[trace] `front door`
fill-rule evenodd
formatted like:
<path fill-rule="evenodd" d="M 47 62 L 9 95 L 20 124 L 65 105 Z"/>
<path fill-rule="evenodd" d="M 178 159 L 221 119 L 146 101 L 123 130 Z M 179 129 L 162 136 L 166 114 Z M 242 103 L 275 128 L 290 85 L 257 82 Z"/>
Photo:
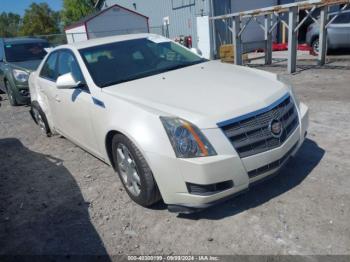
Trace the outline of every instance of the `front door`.
<path fill-rule="evenodd" d="M 92 124 L 91 117 L 91 113 L 93 102 L 89 89 L 82 74 L 78 63 L 73 53 L 69 50 L 63 50 L 59 52 L 57 68 L 58 77 L 71 72 L 76 81 L 81 83 L 79 87 L 71 89 L 56 89 L 54 100 L 53 114 L 55 115 L 56 126 L 60 133 L 68 137 L 78 144 L 92 153 L 97 154 L 98 150 L 95 134 Z"/>

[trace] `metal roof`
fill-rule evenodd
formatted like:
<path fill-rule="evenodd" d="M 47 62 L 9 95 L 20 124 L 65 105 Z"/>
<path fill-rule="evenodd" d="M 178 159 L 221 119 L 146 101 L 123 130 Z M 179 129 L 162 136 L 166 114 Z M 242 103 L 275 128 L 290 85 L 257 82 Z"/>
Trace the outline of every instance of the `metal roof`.
<path fill-rule="evenodd" d="M 124 7 L 117 4 L 115 4 L 101 11 L 95 12 L 89 15 L 74 23 L 70 25 L 65 27 L 65 30 L 67 30 L 84 25 L 91 20 L 107 11 L 115 7 L 117 7 L 123 9 L 127 11 L 143 17 L 147 19 L 149 19 L 148 17 L 144 15 L 129 9 Z"/>

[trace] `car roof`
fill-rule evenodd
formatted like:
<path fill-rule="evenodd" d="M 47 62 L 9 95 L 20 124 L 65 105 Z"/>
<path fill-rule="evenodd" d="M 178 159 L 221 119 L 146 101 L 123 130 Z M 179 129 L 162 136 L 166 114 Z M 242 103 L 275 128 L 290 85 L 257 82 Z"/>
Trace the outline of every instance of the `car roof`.
<path fill-rule="evenodd" d="M 60 47 L 55 48 L 55 50 L 64 48 L 79 49 L 77 50 L 96 46 L 101 45 L 112 43 L 125 41 L 139 39 L 146 38 L 152 36 L 160 36 L 153 34 L 146 33 L 143 33 L 139 34 L 132 34 L 124 35 L 112 36 L 100 38 L 92 39 L 85 41 L 77 42 L 69 44 L 58 46 Z"/>
<path fill-rule="evenodd" d="M 47 42 L 47 40 L 39 38 L 4 38 L 3 40 L 5 44 L 13 44 L 30 43 L 34 43 Z"/>

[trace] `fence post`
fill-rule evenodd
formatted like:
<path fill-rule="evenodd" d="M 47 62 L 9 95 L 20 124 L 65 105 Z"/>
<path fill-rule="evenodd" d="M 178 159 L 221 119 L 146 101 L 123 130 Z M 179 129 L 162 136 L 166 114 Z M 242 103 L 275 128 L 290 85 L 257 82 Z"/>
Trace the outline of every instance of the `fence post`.
<path fill-rule="evenodd" d="M 265 64 L 270 65 L 272 64 L 272 32 L 270 32 L 271 22 L 271 15 L 265 15 Z"/>
<path fill-rule="evenodd" d="M 322 7 L 320 15 L 320 26 L 319 43 L 319 47 L 318 64 L 320 65 L 324 65 L 326 60 L 327 48 L 327 29 L 326 27 L 328 19 L 328 6 L 323 6 L 325 7 Z"/>
<path fill-rule="evenodd" d="M 296 68 L 297 50 L 297 32 L 295 32 L 295 29 L 297 25 L 298 7 L 293 7 L 289 8 L 289 21 L 288 42 L 288 73 L 292 73 L 296 72 Z"/>
<path fill-rule="evenodd" d="M 232 29 L 234 50 L 234 61 L 236 65 L 241 65 L 243 64 L 242 57 L 242 39 L 240 34 L 239 34 L 241 30 L 241 18 L 238 14 L 238 16 L 233 17 L 233 22 Z"/>

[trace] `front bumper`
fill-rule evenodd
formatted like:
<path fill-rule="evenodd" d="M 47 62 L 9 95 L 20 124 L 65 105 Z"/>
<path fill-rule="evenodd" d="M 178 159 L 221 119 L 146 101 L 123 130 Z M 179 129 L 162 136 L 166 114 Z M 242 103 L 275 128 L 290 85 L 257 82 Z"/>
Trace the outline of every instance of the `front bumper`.
<path fill-rule="evenodd" d="M 13 91 L 17 102 L 20 104 L 29 104 L 30 100 L 30 95 L 29 88 L 28 84 L 21 84 L 15 83 L 13 84 L 14 86 Z"/>
<path fill-rule="evenodd" d="M 164 201 L 169 206 L 169 210 L 175 212 L 187 213 L 192 212 L 198 209 L 206 208 L 212 205 L 230 198 L 247 190 L 253 184 L 269 177 L 277 173 L 288 160 L 291 157 L 295 155 L 303 143 L 305 138 L 308 127 L 308 110 L 307 106 L 301 103 L 298 113 L 299 115 L 299 125 L 286 141 L 279 147 L 269 151 L 241 159 L 223 133 L 220 129 L 208 129 L 203 131 L 204 135 L 209 139 L 219 155 L 211 157 L 188 159 L 178 159 L 160 155 L 153 153 L 147 153 L 147 157 L 161 193 Z M 224 190 L 215 192 L 208 194 L 189 193 L 188 184 L 203 185 L 210 185 L 224 182 L 225 181 L 232 181 L 232 187 Z"/>

